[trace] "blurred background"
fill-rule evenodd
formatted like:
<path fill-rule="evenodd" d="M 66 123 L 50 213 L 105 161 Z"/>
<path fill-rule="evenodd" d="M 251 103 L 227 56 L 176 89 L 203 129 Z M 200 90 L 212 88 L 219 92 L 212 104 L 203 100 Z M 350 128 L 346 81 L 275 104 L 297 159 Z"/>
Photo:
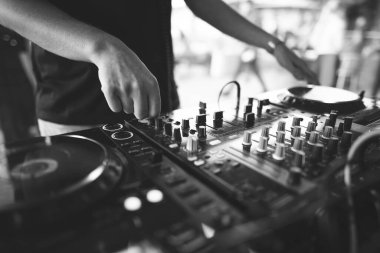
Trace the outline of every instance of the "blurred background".
<path fill-rule="evenodd" d="M 231 6 L 254 23 L 283 40 L 289 48 L 293 49 L 318 75 L 321 85 L 337 87 L 355 92 L 365 91 L 365 96 L 374 97 L 378 95 L 380 73 L 380 0 L 224 0 Z M 236 80 L 241 84 L 243 97 L 253 96 L 262 92 L 304 84 L 298 81 L 277 63 L 273 57 L 264 50 L 252 47 L 228 37 L 194 16 L 182 0 L 172 0 L 173 5 L 172 22 L 172 32 L 176 62 L 175 75 L 181 101 L 181 107 L 194 107 L 201 101 L 216 103 L 219 91 L 226 82 Z M 25 47 L 26 43 L 18 35 L 0 27 L 0 130 L 0 142 L 11 142 L 38 135 L 34 110 L 34 83 Z M 227 89 L 223 97 L 227 104 L 234 96 Z"/>

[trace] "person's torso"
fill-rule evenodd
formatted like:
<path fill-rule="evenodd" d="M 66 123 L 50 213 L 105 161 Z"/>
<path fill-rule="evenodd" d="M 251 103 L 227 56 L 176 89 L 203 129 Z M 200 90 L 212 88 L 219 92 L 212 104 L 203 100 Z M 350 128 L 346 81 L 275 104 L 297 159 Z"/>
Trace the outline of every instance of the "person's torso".
<path fill-rule="evenodd" d="M 163 111 L 169 111 L 178 107 L 178 100 L 173 79 L 173 60 L 170 33 L 171 0 L 114 0 L 110 1 L 100 0 L 49 0 L 56 6 L 76 19 L 96 27 L 120 39 L 130 48 L 134 51 L 159 81 L 163 103 L 162 102 Z M 68 60 L 51 53 L 33 44 L 32 53 L 35 72 L 38 81 L 37 100 L 37 117 L 58 123 L 73 124 L 86 124 L 101 123 L 115 118 L 115 114 L 110 111 L 101 92 L 96 68 L 93 64 Z"/>

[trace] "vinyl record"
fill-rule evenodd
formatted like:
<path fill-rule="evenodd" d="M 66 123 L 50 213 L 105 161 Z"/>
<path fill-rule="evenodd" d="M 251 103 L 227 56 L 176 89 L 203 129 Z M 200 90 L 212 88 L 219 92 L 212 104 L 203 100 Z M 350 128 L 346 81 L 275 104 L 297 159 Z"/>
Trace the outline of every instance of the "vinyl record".
<path fill-rule="evenodd" d="M 79 136 L 53 136 L 55 137 L 35 138 L 30 141 L 16 144 L 7 147 L 7 153 L 0 171 L 0 220 L 13 228 L 17 228 L 31 225 L 37 222 L 44 223 L 54 222 L 73 213 L 78 212 L 105 195 L 115 186 L 121 177 L 122 171 L 121 165 L 111 157 L 109 151 L 101 144 L 91 139 Z"/>
<path fill-rule="evenodd" d="M 360 96 L 350 91 L 340 89 L 332 87 L 320 86 L 308 85 L 306 86 L 300 86 L 292 87 L 279 94 L 278 98 L 282 103 L 295 108 L 308 111 L 322 113 L 327 113 L 332 110 L 336 110 L 342 113 L 351 113 L 366 108 L 362 100 L 362 96 Z"/>

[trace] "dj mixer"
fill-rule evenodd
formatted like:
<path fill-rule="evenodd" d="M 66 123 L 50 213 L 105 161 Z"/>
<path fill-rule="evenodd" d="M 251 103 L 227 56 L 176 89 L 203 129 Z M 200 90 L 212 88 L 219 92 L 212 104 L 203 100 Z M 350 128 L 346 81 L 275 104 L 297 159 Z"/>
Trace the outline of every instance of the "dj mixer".
<path fill-rule="evenodd" d="M 153 252 L 348 252 L 351 241 L 343 172 L 349 150 L 358 138 L 368 132 L 375 131 L 380 119 L 380 112 L 376 101 L 350 92 L 328 87 L 305 86 L 269 92 L 248 98 L 240 108 L 220 108 L 201 102 L 194 108 L 178 110 L 154 119 L 140 120 L 127 116 L 123 122 L 110 123 L 98 128 L 57 136 L 34 139 L 8 145 L 0 178 L 0 252 L 125 252 L 134 245 L 143 245 Z M 364 252 L 376 252 L 379 248 L 375 242 L 380 230 L 380 177 L 379 146 L 376 142 L 364 151 L 364 155 L 352 172 L 352 194 L 355 201 L 356 230 L 359 248 Z"/>

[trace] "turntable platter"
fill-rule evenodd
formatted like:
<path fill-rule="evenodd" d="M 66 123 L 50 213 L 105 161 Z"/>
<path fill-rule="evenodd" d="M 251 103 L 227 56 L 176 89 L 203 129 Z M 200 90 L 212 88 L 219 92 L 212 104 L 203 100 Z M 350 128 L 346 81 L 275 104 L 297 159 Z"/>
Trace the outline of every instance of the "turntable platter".
<path fill-rule="evenodd" d="M 323 113 L 324 112 L 329 112 L 332 110 L 336 110 L 342 113 L 350 113 L 366 108 L 362 100 L 362 97 L 350 91 L 340 89 L 332 87 L 320 86 L 308 85 L 306 86 L 300 86 L 292 87 L 279 94 L 278 97 L 281 102 L 282 103 L 299 109 Z"/>
<path fill-rule="evenodd" d="M 50 137 L 32 139 L 26 143 L 20 143 L 7 147 L 6 162 L 6 168 L 2 168 L 0 174 L 0 188 L 2 192 L 0 196 L 0 220 L 9 215 L 13 216 L 17 213 L 17 222 L 12 223 L 12 227 L 22 225 L 29 220 L 49 221 L 53 212 L 52 220 L 57 220 L 60 216 L 64 216 L 82 209 L 102 197 L 113 188 L 120 179 L 122 170 L 120 165 L 111 157 L 107 149 L 99 143 L 91 139 L 78 136 L 54 136 Z M 25 216 L 19 215 L 25 212 Z"/>

